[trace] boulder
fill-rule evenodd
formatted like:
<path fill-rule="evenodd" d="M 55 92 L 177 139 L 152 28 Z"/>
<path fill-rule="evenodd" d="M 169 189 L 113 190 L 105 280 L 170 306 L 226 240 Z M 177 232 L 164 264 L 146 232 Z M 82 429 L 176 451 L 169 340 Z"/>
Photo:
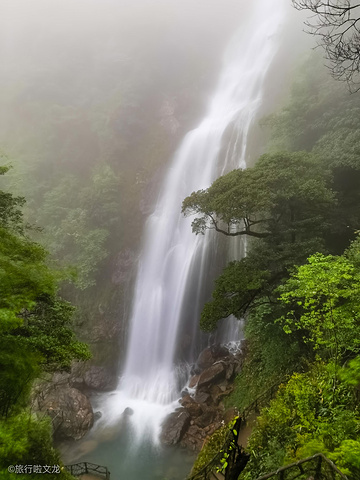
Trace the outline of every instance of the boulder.
<path fill-rule="evenodd" d="M 132 416 L 134 414 L 134 410 L 129 407 L 126 407 L 124 411 L 123 410 L 123 415 L 128 416 Z"/>
<path fill-rule="evenodd" d="M 212 345 L 214 346 L 208 347 L 201 352 L 198 358 L 196 363 L 197 367 L 201 370 L 205 370 L 211 366 L 217 361 L 229 355 L 229 351 L 225 347 L 218 345 Z"/>
<path fill-rule="evenodd" d="M 197 365 L 199 369 L 203 370 L 208 368 L 215 363 L 216 360 L 215 360 L 210 347 L 208 347 L 201 352 L 197 360 L 196 365 Z"/>
<path fill-rule="evenodd" d="M 195 424 L 199 427 L 204 428 L 208 426 L 214 422 L 218 415 L 218 412 L 214 409 L 209 409 L 206 411 L 200 416 L 195 420 Z"/>
<path fill-rule="evenodd" d="M 200 405 L 195 402 L 194 403 L 190 403 L 185 405 L 185 408 L 186 410 L 192 418 L 195 418 L 201 415 L 202 413 L 202 409 Z"/>
<path fill-rule="evenodd" d="M 191 451 L 195 452 L 199 452 L 204 444 L 204 440 L 206 437 L 206 433 L 202 429 L 195 425 L 191 425 L 188 430 L 184 436 L 181 442 L 181 446 Z"/>
<path fill-rule="evenodd" d="M 191 388 L 197 387 L 196 386 L 200 377 L 200 375 L 195 375 L 191 377 L 189 383 L 188 387 Z"/>
<path fill-rule="evenodd" d="M 161 440 L 163 444 L 170 445 L 174 445 L 178 444 L 181 440 L 186 431 L 190 425 L 191 418 L 188 412 L 183 408 L 174 412 L 168 416 L 165 420 L 162 425 Z"/>
<path fill-rule="evenodd" d="M 194 397 L 195 402 L 199 404 L 203 404 L 205 403 L 211 398 L 209 393 L 206 391 L 197 389 L 197 390 Z"/>
<path fill-rule="evenodd" d="M 79 440 L 85 435 L 92 426 L 94 422 L 94 413 L 90 402 L 88 398 L 78 390 L 69 386 L 62 386 L 53 388 L 44 394 L 38 401 L 39 410 L 49 415 L 52 421 L 54 432 L 54 436 L 59 439 L 70 439 Z"/>
<path fill-rule="evenodd" d="M 207 435 L 210 436 L 217 430 L 222 426 L 221 422 L 217 422 L 219 421 L 216 422 L 212 424 L 208 427 Z"/>
<path fill-rule="evenodd" d="M 184 447 L 195 452 L 200 451 L 205 439 L 214 433 L 221 425 L 225 419 L 227 424 L 235 414 L 233 410 L 225 411 L 223 400 L 233 389 L 233 380 L 242 362 L 241 354 L 232 354 L 226 348 L 213 346 L 202 351 L 192 370 L 192 376 L 189 381 L 188 390 L 184 390 L 179 401 L 183 408 L 171 415 L 165 420 L 163 428 L 163 442 L 169 445 L 179 443 Z M 191 389 L 195 389 L 195 394 L 192 393 Z"/>
<path fill-rule="evenodd" d="M 230 363 L 227 365 L 225 378 L 229 381 L 233 376 L 235 372 L 235 365 L 234 363 Z"/>
<path fill-rule="evenodd" d="M 185 406 L 186 404 L 193 403 L 195 402 L 193 398 L 191 397 L 189 393 L 188 393 L 182 397 L 179 401 L 181 405 Z"/>
<path fill-rule="evenodd" d="M 200 388 L 205 385 L 215 383 L 225 377 L 225 373 L 226 371 L 225 366 L 223 362 L 218 362 L 213 365 L 205 370 L 201 373 L 198 382 L 198 388 Z"/>
<path fill-rule="evenodd" d="M 210 390 L 209 390 L 214 404 L 216 405 L 219 403 L 221 396 L 222 393 L 222 389 L 217 385 L 211 385 Z"/>
<path fill-rule="evenodd" d="M 102 416 L 102 412 L 100 411 L 96 411 L 94 414 L 94 421 L 95 421 L 99 420 Z"/>

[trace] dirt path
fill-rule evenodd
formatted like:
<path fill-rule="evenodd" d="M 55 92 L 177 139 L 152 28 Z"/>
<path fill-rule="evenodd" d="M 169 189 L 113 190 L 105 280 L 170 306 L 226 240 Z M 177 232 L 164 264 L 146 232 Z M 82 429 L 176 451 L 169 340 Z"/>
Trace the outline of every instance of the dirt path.
<path fill-rule="evenodd" d="M 255 425 L 258 414 L 254 413 L 253 413 L 246 419 L 246 423 L 244 427 L 240 428 L 238 439 L 238 444 L 244 446 L 242 447 L 246 447 L 250 436 Z"/>

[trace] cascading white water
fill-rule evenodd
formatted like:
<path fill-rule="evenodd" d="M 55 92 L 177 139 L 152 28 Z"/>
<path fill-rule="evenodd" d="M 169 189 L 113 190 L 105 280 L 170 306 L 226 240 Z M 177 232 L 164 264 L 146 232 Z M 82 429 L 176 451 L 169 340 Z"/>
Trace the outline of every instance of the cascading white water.
<path fill-rule="evenodd" d="M 204 265 L 210 253 L 211 235 L 196 236 L 191 232 L 190 220 L 181 215 L 182 200 L 193 191 L 208 187 L 218 175 L 232 168 L 246 168 L 247 141 L 249 132 L 263 101 L 264 85 L 268 69 L 280 45 L 280 27 L 284 19 L 286 0 L 252 0 L 249 18 L 240 19 L 243 25 L 231 43 L 225 57 L 222 74 L 204 119 L 196 129 L 187 134 L 173 160 L 159 195 L 155 211 L 147 221 L 142 255 L 138 270 L 130 326 L 130 334 L 125 367 L 117 391 L 109 397 L 104 409 L 103 422 L 115 423 L 127 406 L 134 410 L 130 420 L 139 436 L 148 431 L 156 443 L 162 419 L 173 407 L 173 403 L 179 396 L 178 376 L 174 358 L 179 327 L 183 319 L 185 291 L 191 277 L 192 284 L 201 284 L 205 272 Z M 231 130 L 229 145 L 224 149 L 224 133 L 228 139 Z M 193 305 L 194 310 L 200 306 Z"/>

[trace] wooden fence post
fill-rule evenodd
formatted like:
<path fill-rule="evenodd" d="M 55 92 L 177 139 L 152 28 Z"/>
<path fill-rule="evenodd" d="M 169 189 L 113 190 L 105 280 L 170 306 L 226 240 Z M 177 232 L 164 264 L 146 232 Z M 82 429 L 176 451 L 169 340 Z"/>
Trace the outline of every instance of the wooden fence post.
<path fill-rule="evenodd" d="M 314 479 L 316 480 L 320 480 L 321 479 L 321 475 L 322 457 L 320 456 L 319 455 L 316 468 L 315 475 Z"/>

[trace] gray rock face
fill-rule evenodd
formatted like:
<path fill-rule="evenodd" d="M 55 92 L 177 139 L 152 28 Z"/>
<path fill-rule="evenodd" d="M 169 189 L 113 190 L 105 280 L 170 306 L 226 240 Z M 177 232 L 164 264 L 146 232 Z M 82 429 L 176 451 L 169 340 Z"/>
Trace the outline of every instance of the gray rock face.
<path fill-rule="evenodd" d="M 208 347 L 201 352 L 197 360 L 196 365 L 198 369 L 203 370 L 208 368 L 212 366 L 216 361 L 212 352 L 212 348 Z"/>
<path fill-rule="evenodd" d="M 39 410 L 49 415 L 52 420 L 54 432 L 54 436 L 59 439 L 73 439 L 78 440 L 84 436 L 92 426 L 94 422 L 94 415 L 92 407 L 88 398 L 78 390 L 69 386 L 54 387 L 48 392 L 43 395 L 42 400 L 38 399 Z"/>
<path fill-rule="evenodd" d="M 174 445 L 179 443 L 187 429 L 190 425 L 191 418 L 189 414 L 185 409 L 181 409 L 172 413 L 167 417 L 163 423 L 162 427 L 161 440 L 163 444 L 170 445 Z"/>
<path fill-rule="evenodd" d="M 133 269 L 136 258 L 135 252 L 127 248 L 121 251 L 120 251 L 116 258 L 114 271 L 111 279 L 113 284 L 118 285 L 123 284 L 121 283 L 126 282 Z"/>
<path fill-rule="evenodd" d="M 226 371 L 225 366 L 223 362 L 218 362 L 213 365 L 205 370 L 201 373 L 198 382 L 198 388 L 200 388 L 205 385 L 212 383 L 214 383 L 219 380 L 225 377 Z"/>
<path fill-rule="evenodd" d="M 176 134 L 180 126 L 179 122 L 176 117 L 175 114 L 177 106 L 177 102 L 175 98 L 165 98 L 161 105 L 159 113 L 160 117 L 160 125 L 166 130 L 168 134 L 172 135 Z"/>
<path fill-rule="evenodd" d="M 86 386 L 91 389 L 104 391 L 107 390 L 111 390 L 114 386 L 114 380 L 112 375 L 108 372 L 106 368 L 98 366 L 91 366 L 86 372 L 84 376 L 84 381 Z"/>
<path fill-rule="evenodd" d="M 106 367 L 77 363 L 79 364 L 74 364 L 69 380 L 70 386 L 86 391 L 90 390 L 107 391 L 112 390 L 116 387 L 117 379 L 113 372 L 110 372 Z"/>

